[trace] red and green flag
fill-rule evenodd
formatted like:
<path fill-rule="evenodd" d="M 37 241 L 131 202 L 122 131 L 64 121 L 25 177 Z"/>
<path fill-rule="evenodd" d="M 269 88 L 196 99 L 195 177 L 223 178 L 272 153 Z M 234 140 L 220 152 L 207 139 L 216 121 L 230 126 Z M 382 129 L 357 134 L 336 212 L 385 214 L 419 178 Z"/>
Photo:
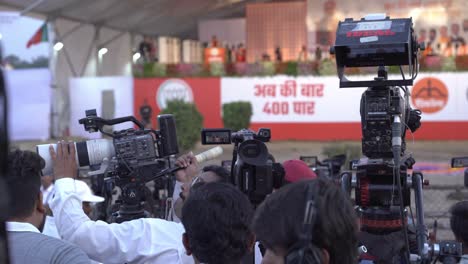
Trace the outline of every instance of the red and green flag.
<path fill-rule="evenodd" d="M 48 36 L 47 23 L 44 23 L 36 32 L 27 43 L 27 48 L 29 48 L 33 45 L 40 44 L 38 43 L 44 42 L 48 42 Z"/>

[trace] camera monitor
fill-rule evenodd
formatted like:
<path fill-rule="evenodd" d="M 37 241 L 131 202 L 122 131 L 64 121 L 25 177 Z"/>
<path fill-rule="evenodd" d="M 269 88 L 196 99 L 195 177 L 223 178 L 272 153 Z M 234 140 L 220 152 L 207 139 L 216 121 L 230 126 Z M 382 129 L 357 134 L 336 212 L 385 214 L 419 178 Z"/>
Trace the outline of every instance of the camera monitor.
<path fill-rule="evenodd" d="M 317 156 L 300 156 L 300 160 L 305 162 L 309 167 L 317 167 L 318 160 Z"/>
<path fill-rule="evenodd" d="M 205 145 L 212 145 L 227 144 L 231 144 L 231 130 L 229 129 L 203 129 L 201 135 L 202 144 Z"/>
<path fill-rule="evenodd" d="M 417 52 L 420 47 L 416 41 L 413 29 L 412 19 L 408 18 L 392 19 L 381 14 L 380 16 L 367 17 L 360 20 L 355 20 L 348 18 L 339 23 L 336 35 L 336 43 L 330 50 L 330 54 L 335 54 L 340 82 L 340 88 L 362 87 L 397 86 L 412 85 L 413 79 L 389 80 L 351 81 L 344 76 L 345 68 L 356 67 L 402 66 L 408 65 L 411 77 L 415 75 L 417 59 Z"/>
<path fill-rule="evenodd" d="M 468 167 L 468 157 L 455 157 L 457 158 L 452 158 L 451 164 L 452 168 L 459 168 Z"/>

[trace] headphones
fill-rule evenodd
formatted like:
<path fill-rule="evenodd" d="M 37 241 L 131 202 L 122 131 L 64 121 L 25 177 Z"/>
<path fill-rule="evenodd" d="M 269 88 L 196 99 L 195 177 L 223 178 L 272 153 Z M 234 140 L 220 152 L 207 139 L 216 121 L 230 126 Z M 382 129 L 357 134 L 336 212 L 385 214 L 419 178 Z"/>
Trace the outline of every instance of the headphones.
<path fill-rule="evenodd" d="M 285 264 L 318 264 L 322 263 L 322 253 L 320 249 L 315 246 L 312 242 L 313 234 L 313 229 L 316 221 L 317 215 L 314 197 L 317 197 L 317 191 L 318 187 L 316 187 L 314 192 L 313 187 L 311 181 L 307 186 L 307 197 L 306 203 L 303 224 L 301 231 L 301 234 L 299 234 L 300 240 L 296 243 L 289 249 L 288 253 L 285 258 Z"/>

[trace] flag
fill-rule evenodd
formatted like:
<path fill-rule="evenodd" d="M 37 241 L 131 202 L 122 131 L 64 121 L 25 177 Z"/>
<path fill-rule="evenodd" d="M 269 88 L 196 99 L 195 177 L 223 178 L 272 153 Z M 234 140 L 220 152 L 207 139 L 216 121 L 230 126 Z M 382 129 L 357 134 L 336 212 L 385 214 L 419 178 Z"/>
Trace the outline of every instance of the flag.
<path fill-rule="evenodd" d="M 27 43 L 27 48 L 29 48 L 33 45 L 38 44 L 42 42 L 48 42 L 48 36 L 47 23 L 44 23 L 36 32 Z"/>

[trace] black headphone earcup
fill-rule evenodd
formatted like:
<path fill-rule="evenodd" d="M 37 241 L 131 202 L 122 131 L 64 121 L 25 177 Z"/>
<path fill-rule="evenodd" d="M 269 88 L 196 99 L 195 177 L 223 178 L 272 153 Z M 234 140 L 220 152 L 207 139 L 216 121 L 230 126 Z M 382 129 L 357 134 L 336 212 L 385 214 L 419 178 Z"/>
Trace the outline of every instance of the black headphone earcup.
<path fill-rule="evenodd" d="M 290 250 L 288 254 L 285 258 L 285 264 L 321 264 L 322 262 L 322 251 L 313 245 L 310 245 L 306 247 L 297 248 Z"/>
<path fill-rule="evenodd" d="M 312 264 L 321 264 L 323 260 L 323 254 L 321 250 L 313 245 L 311 245 L 305 250 L 304 261 L 303 263 Z"/>

